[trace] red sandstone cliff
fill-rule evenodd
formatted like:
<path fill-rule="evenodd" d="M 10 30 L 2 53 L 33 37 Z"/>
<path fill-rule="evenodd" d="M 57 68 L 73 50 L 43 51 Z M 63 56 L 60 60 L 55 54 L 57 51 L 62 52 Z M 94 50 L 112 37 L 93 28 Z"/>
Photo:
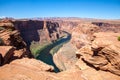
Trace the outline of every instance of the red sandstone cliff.
<path fill-rule="evenodd" d="M 93 25 L 92 22 L 87 23 L 79 22 L 79 20 L 75 23 L 70 20 L 70 22 L 68 21 L 62 22 L 65 24 L 59 24 L 62 25 L 61 29 L 69 32 L 72 34 L 72 38 L 70 42 L 64 45 L 54 56 L 54 61 L 57 65 L 63 71 L 58 73 L 50 72 L 53 71 L 53 67 L 42 62 L 34 59 L 30 59 L 26 58 L 15 60 L 9 64 L 3 65 L 5 66 L 0 67 L 0 79 L 5 80 L 23 79 L 32 80 L 84 80 L 120 80 L 120 58 L 119 60 L 120 54 L 120 43 L 117 39 L 120 33 L 119 25 L 117 26 L 106 23 L 102 23 L 102 27 L 101 25 Z M 7 29 L 7 31 L 2 30 L 0 34 L 0 38 L 3 38 L 4 44 L 2 43 L 0 47 L 2 54 L 0 54 L 0 63 L 2 63 L 4 59 L 5 62 L 11 58 L 11 55 L 15 55 L 19 54 L 20 55 L 24 50 L 26 53 L 25 46 L 26 48 L 25 42 L 27 42 L 27 44 L 31 44 L 32 39 L 41 43 L 45 41 L 52 41 L 56 39 L 56 37 L 59 37 L 59 32 L 58 23 L 46 21 L 45 23 L 42 21 L 34 21 L 28 20 L 30 21 L 12 21 L 12 25 L 15 24 L 15 28 L 20 31 L 12 31 L 12 33 L 8 33 L 9 27 L 8 27 L 3 26 Z M 10 29 L 14 30 L 14 27 L 10 28 Z M 11 24 L 7 24 L 5 25 L 9 25 Z M 29 39 L 31 40 L 26 40 Z"/>
<path fill-rule="evenodd" d="M 20 31 L 21 36 L 23 39 L 27 44 L 28 45 L 30 45 L 32 41 L 37 41 L 41 43 L 46 42 L 44 41 L 50 42 L 58 39 L 60 34 L 59 24 L 55 22 L 48 21 L 44 21 L 30 20 L 21 21 L 17 20 L 19 21 L 14 21 L 13 23 L 16 29 Z"/>
<path fill-rule="evenodd" d="M 16 59 L 24 57 L 32 57 L 32 56 L 29 50 L 29 45 L 30 45 L 32 41 L 36 41 L 40 43 L 40 44 L 46 42 L 51 42 L 57 40 L 59 38 L 60 34 L 59 24 L 55 22 L 45 21 L 28 20 L 9 20 L 5 19 L 5 20 L 0 21 L 0 41 L 1 39 L 0 44 L 0 65 L 2 65 L 8 63 L 14 59 Z"/>

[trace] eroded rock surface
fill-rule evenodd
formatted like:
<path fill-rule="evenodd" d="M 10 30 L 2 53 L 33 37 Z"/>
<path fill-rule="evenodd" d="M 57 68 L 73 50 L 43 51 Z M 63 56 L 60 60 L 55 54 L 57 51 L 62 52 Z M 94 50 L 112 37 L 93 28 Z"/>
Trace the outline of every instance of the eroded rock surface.
<path fill-rule="evenodd" d="M 88 43 L 89 45 L 91 41 L 93 37 L 92 38 L 92 34 L 98 31 L 99 29 L 100 28 L 91 24 L 80 24 L 75 28 L 73 29 L 72 33 L 72 37 L 71 41 L 78 49 L 82 47 L 83 46 L 87 45 Z"/>
<path fill-rule="evenodd" d="M 74 80 L 85 80 L 79 75 L 81 75 L 81 71 L 76 69 L 66 71 L 58 73 L 58 74 L 52 72 L 52 73 L 49 72 L 53 70 L 53 67 L 42 62 L 34 59 L 22 58 L 24 59 L 15 60 L 8 65 L 8 64 L 2 67 L 0 67 L 0 80 L 19 80 L 23 79 L 28 80 L 73 80 L 74 77 Z"/>
<path fill-rule="evenodd" d="M 118 32 L 120 31 L 120 23 L 116 23 L 116 25 L 114 21 L 114 23 L 108 22 L 93 22 L 91 23 L 98 26 L 102 29 L 101 30 L 105 32 L 105 31 L 109 31 Z"/>
<path fill-rule="evenodd" d="M 4 66 L 0 67 L 0 80 L 6 80 L 4 79 L 13 80 L 25 79 L 30 80 L 37 80 L 41 79 L 44 80 L 50 77 L 52 77 L 49 72 L 42 72 L 45 71 L 52 71 L 53 69 L 53 67 L 46 64 L 40 61 L 33 59 L 24 58 L 22 59 L 14 60 L 14 61 L 9 64 L 8 64 Z"/>
<path fill-rule="evenodd" d="M 27 46 L 26 43 L 25 43 L 20 35 L 20 34 L 17 30 L 11 31 L 7 30 L 3 30 L 0 32 L 0 34 L 1 32 L 0 37 L 2 41 L 2 45 L 0 47 L 0 52 L 2 55 L 2 57 L 4 61 L 3 60 L 2 65 L 8 63 L 13 60 L 16 59 L 27 56 L 27 57 L 31 57 L 32 56 L 26 46 Z"/>
<path fill-rule="evenodd" d="M 87 67 L 87 68 L 81 70 L 78 68 L 77 67 L 69 69 L 68 70 L 57 73 L 51 72 L 52 70 L 53 72 L 53 67 L 42 62 L 34 59 L 23 58 L 23 59 L 14 60 L 14 61 L 9 64 L 3 65 L 5 66 L 0 67 L 0 80 L 19 80 L 23 79 L 28 80 L 97 80 L 95 79 L 100 80 L 107 80 L 105 79 L 114 80 L 119 80 L 120 78 L 120 77 L 109 72 L 100 71 L 96 71 L 95 69 Z"/>
<path fill-rule="evenodd" d="M 36 41 L 41 44 L 48 43 L 56 40 L 60 37 L 60 33 L 59 24 L 55 22 L 48 21 L 44 21 L 30 20 L 14 20 L 4 19 L 6 20 L 1 20 L 0 23 L 0 45 L 2 46 L 6 46 L 7 49 L 7 46 L 12 46 L 16 49 L 11 53 L 9 53 L 14 55 L 8 56 L 12 59 L 9 59 L 11 60 L 7 59 L 5 60 L 9 60 L 5 62 L 9 62 L 15 59 L 21 58 L 24 57 L 33 57 L 30 52 L 29 49 L 29 47 L 32 41 Z M 0 53 L 3 54 L 1 51 Z M 4 58 L 3 56 L 2 58 Z M 1 60 L 2 62 L 2 59 Z"/>
<path fill-rule="evenodd" d="M 55 54 L 54 54 L 53 58 L 54 62 L 58 68 L 62 71 L 66 70 L 71 68 L 73 64 L 74 65 L 76 63 L 77 59 L 75 53 L 76 49 L 77 51 L 76 47 L 75 47 L 70 43 L 65 44 L 61 49 L 60 47 L 60 50 Z"/>
<path fill-rule="evenodd" d="M 120 33 L 103 32 L 101 33 L 95 33 L 95 38 L 92 43 L 92 45 L 82 47 L 79 51 L 80 55 L 82 55 L 82 59 L 89 65 L 90 65 L 99 70 L 99 69 L 107 71 L 109 71 L 115 74 L 120 75 L 119 72 L 120 74 L 120 58 L 119 60 L 120 54 L 120 43 L 117 39 L 117 38 L 119 34 Z M 112 35 L 109 35 L 110 34 Z"/>
<path fill-rule="evenodd" d="M 30 20 L 20 20 L 22 21 L 19 20 L 17 21 L 15 21 L 13 22 L 16 29 L 20 31 L 21 36 L 25 42 L 26 42 L 28 46 L 30 45 L 32 41 L 36 41 L 41 43 L 54 41 L 58 39 L 60 35 L 60 31 L 59 24 L 55 22 L 48 21 L 44 21 Z"/>
<path fill-rule="evenodd" d="M 0 37 L 3 41 L 0 45 L 0 65 L 3 65 L 3 66 L 0 67 L 0 80 L 120 80 L 120 41 L 118 41 L 118 36 L 120 36 L 119 30 L 119 24 L 115 24 L 101 23 L 98 22 L 93 24 L 92 22 L 87 23 L 83 23 L 85 22 L 85 20 L 81 21 L 78 19 L 73 21 L 68 18 L 64 21 L 62 20 L 60 24 L 53 22 L 47 21 L 25 20 L 17 20 L 19 21 L 13 20 L 5 20 L 0 23 L 1 28 L 0 33 Z M 30 55 L 28 50 L 27 50 L 25 42 L 29 45 L 33 41 L 31 40 L 38 41 L 41 43 L 48 41 L 53 41 L 59 38 L 61 33 L 60 30 L 60 25 L 62 29 L 62 30 L 66 30 L 72 34 L 72 38 L 70 42 L 66 44 L 56 53 L 55 54 L 53 58 L 56 65 L 62 72 L 56 73 L 54 73 L 54 69 L 52 65 L 48 65 L 40 61 L 34 59 L 24 58 L 22 57 L 28 57 L 28 55 Z M 15 27 L 18 30 L 20 31 L 15 31 Z M 4 66 L 3 63 L 4 63 L 8 63 L 10 64 L 6 64 Z M 14 61 L 10 62 L 8 61 L 12 60 Z M 18 59 L 17 60 L 13 60 L 14 59 Z"/>
<path fill-rule="evenodd" d="M 11 57 L 14 55 L 15 48 L 12 46 L 0 46 L 1 61 L 0 60 L 1 64 L 1 65 L 6 63 L 10 62 Z"/>

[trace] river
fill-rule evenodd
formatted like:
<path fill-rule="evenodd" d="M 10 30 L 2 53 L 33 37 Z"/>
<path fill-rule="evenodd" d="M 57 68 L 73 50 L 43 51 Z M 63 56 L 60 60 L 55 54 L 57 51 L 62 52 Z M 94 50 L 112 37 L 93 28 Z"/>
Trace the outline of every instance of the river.
<path fill-rule="evenodd" d="M 65 31 L 63 31 L 65 35 L 66 34 L 67 35 L 59 39 L 55 42 L 42 50 L 36 58 L 37 59 L 42 61 L 47 64 L 52 65 L 54 68 L 55 72 L 59 72 L 59 70 L 54 63 L 53 58 L 54 53 L 56 53 L 60 48 L 61 47 L 63 46 L 57 47 L 58 49 L 53 53 L 51 53 L 49 52 L 57 46 L 62 45 L 68 42 L 71 38 L 71 34 Z"/>

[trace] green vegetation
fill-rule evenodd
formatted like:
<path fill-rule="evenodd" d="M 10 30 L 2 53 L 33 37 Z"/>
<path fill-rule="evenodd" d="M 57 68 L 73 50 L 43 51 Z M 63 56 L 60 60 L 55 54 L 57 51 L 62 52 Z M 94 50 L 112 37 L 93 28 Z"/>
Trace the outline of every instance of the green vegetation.
<path fill-rule="evenodd" d="M 50 42 L 47 42 L 47 41 L 41 44 L 38 42 L 34 42 L 36 41 L 31 42 L 30 49 L 30 50 L 32 54 L 35 58 L 44 62 L 50 65 L 54 66 L 54 68 L 55 72 L 59 72 L 59 70 L 54 63 L 53 59 L 53 55 L 63 46 L 63 44 L 67 43 L 71 38 L 71 35 L 69 33 L 65 32 L 63 33 L 66 35 L 64 35 L 58 39 L 54 41 Z M 65 65 L 63 64 L 62 64 L 63 66 Z"/>
<path fill-rule="evenodd" d="M 51 54 L 54 55 L 63 46 L 63 44 L 67 43 L 68 41 L 63 41 L 63 42 L 60 42 L 60 44 L 59 43 L 57 44 L 58 45 L 52 48 L 50 51 Z M 66 36 L 63 36 L 56 41 L 59 42 L 62 38 Z M 67 35 L 66 35 L 67 36 Z"/>
<path fill-rule="evenodd" d="M 4 40 L 3 42 L 2 38 L 0 38 L 0 46 L 4 44 Z"/>
<path fill-rule="evenodd" d="M 118 38 L 118 41 L 120 41 L 120 35 Z"/>
<path fill-rule="evenodd" d="M 40 52 L 46 48 L 51 45 L 51 48 L 53 45 L 51 44 L 53 44 L 57 46 L 51 49 L 50 52 L 53 56 L 55 52 L 56 53 L 59 49 L 60 48 L 61 48 L 64 43 L 58 45 L 57 44 L 59 43 L 59 42 L 64 36 L 60 38 L 53 43 L 47 42 L 45 42 L 41 44 L 38 42 L 32 41 L 30 46 L 30 50 L 34 57 L 37 57 L 40 53 Z M 56 43 L 57 41 L 58 43 Z"/>
<path fill-rule="evenodd" d="M 0 31 L 3 30 L 5 30 L 5 28 L 1 26 L 0 27 Z"/>
<path fill-rule="evenodd" d="M 36 57 L 37 57 L 41 51 L 50 45 L 52 43 L 46 42 L 42 44 L 41 44 L 38 42 L 33 41 L 30 46 L 30 50 L 35 58 Z"/>
<path fill-rule="evenodd" d="M 55 53 L 62 47 L 64 43 L 68 42 L 69 39 L 70 39 L 70 35 L 69 37 L 66 33 L 65 35 L 61 37 L 53 42 L 47 42 L 47 41 L 41 44 L 38 42 L 32 41 L 30 46 L 30 50 L 33 55 L 33 56 L 37 58 L 41 53 L 42 56 L 42 53 L 46 53 L 47 51 L 47 55 L 49 52 L 51 55 L 55 55 L 53 54 Z M 65 38 L 67 35 L 69 38 Z"/>

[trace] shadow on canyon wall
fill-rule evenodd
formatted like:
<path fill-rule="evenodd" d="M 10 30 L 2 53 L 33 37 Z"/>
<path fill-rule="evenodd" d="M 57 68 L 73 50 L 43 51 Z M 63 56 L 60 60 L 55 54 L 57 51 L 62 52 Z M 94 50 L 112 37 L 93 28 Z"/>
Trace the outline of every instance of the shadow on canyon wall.
<path fill-rule="evenodd" d="M 15 29 L 16 27 L 18 31 L 19 30 L 21 35 L 23 39 L 23 40 L 27 43 L 28 47 L 33 40 L 36 41 L 40 41 L 40 36 L 39 38 L 38 30 L 43 29 L 44 22 L 42 21 L 34 21 L 28 20 L 30 21 L 15 21 L 14 25 L 15 23 Z"/>
<path fill-rule="evenodd" d="M 30 46 L 31 42 L 34 41 L 40 42 L 40 40 L 43 41 L 45 40 L 50 41 L 53 36 L 59 38 L 59 33 L 57 27 L 58 29 L 59 25 L 60 24 L 53 22 L 53 23 L 49 21 L 45 22 L 43 21 L 27 20 L 25 21 L 15 21 L 14 24 L 16 29 L 20 31 L 21 36 L 23 39 L 27 44 L 27 46 Z M 53 33 L 58 33 L 58 34 L 54 35 L 50 35 Z"/>

